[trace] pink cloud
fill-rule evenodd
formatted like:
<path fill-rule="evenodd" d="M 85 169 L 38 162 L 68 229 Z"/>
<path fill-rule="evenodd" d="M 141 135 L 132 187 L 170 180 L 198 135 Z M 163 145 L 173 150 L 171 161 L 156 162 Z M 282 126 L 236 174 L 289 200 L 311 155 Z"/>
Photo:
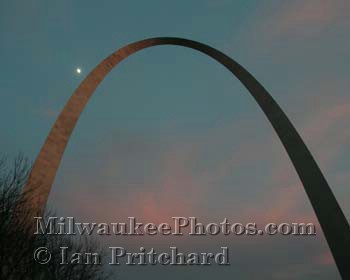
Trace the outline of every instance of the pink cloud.
<path fill-rule="evenodd" d="M 311 0 L 312 1 L 294 1 L 284 2 L 284 5 L 279 12 L 275 13 L 272 17 L 269 24 L 270 30 L 278 35 L 294 32 L 302 33 L 307 32 L 309 28 L 313 28 L 313 30 L 320 30 L 326 26 L 331 24 L 339 18 L 343 13 L 344 6 L 346 5 L 346 1 L 319 0 L 315 1 Z"/>
<path fill-rule="evenodd" d="M 346 0 L 310 0 L 306 1 L 300 0 L 294 1 L 280 1 L 271 5 L 262 4 L 256 9 L 256 13 L 252 15 L 252 20 L 247 23 L 242 30 L 236 44 L 242 44 L 246 47 L 250 47 L 252 43 L 267 47 L 276 42 L 283 42 L 283 40 L 314 38 L 329 28 L 344 28 L 346 31 L 350 25 L 348 14 L 350 7 L 350 2 Z"/>
<path fill-rule="evenodd" d="M 307 143 L 313 148 L 312 151 L 322 168 L 327 168 L 333 164 L 335 159 L 340 155 L 343 150 L 348 148 L 350 135 L 350 128 L 347 121 L 350 119 L 350 100 L 346 98 L 338 99 L 333 98 L 329 100 L 322 105 L 315 102 L 310 107 L 315 107 L 310 113 L 301 130 L 301 133 Z"/>
<path fill-rule="evenodd" d="M 132 188 L 121 197 L 115 196 L 115 192 L 112 194 L 97 191 L 80 193 L 74 192 L 72 196 L 76 198 L 73 205 L 78 208 L 80 213 L 101 221 L 112 221 L 118 218 L 126 218 L 130 216 L 134 216 L 145 222 L 153 222 L 158 223 L 170 221 L 172 216 L 187 216 L 195 210 L 195 206 L 200 198 L 203 188 L 203 184 L 200 178 L 194 176 L 189 169 L 184 166 L 184 158 L 189 155 L 180 151 L 171 152 L 164 155 L 162 161 L 164 168 L 160 181 L 157 185 L 142 186 L 142 188 Z M 81 189 L 76 181 L 75 189 Z M 100 207 L 91 207 L 91 205 L 97 205 Z M 118 161 L 117 165 L 121 164 Z M 122 187 L 127 189 L 127 186 Z"/>
<path fill-rule="evenodd" d="M 322 265 L 335 265 L 335 263 L 332 255 L 330 251 L 328 250 L 322 254 L 315 257 L 315 262 Z"/>

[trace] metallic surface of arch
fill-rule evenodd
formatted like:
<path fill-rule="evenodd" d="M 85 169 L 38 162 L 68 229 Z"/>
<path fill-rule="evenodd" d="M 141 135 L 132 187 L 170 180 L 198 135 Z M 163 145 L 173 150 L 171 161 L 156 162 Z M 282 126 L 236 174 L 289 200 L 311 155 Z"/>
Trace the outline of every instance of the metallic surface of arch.
<path fill-rule="evenodd" d="M 336 199 L 313 157 L 296 130 L 281 108 L 259 82 L 246 70 L 239 64 L 223 53 L 207 45 L 195 41 L 179 38 L 161 37 L 142 40 L 123 47 L 109 56 L 96 66 L 82 82 L 72 95 L 57 119 L 50 132 L 36 160 L 24 190 L 31 194 L 31 203 L 39 212 L 43 213 L 57 170 L 69 139 L 82 111 L 97 87 L 109 72 L 121 61 L 137 51 L 153 46 L 164 45 L 176 45 L 194 49 L 211 57 L 224 66 L 237 77 L 248 90 L 263 111 L 278 135 L 286 150 L 297 172 L 312 205 L 342 277 L 350 280 L 350 273 L 348 268 L 350 257 L 350 227 Z"/>

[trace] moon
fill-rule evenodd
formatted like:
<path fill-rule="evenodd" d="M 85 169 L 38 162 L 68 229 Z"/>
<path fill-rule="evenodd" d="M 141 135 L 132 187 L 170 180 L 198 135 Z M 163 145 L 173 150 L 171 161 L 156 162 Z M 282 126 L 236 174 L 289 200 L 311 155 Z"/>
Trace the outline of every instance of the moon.
<path fill-rule="evenodd" d="M 76 68 L 76 72 L 77 74 L 81 74 L 82 71 L 81 68 Z"/>

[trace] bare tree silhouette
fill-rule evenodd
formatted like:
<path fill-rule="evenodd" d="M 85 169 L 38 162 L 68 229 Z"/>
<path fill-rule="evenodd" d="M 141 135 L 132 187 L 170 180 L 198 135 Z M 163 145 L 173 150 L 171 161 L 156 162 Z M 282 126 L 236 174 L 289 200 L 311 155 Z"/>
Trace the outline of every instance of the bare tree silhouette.
<path fill-rule="evenodd" d="M 21 192 L 26 181 L 31 168 L 29 162 L 22 156 L 17 156 L 11 166 L 5 156 L 0 159 L 0 259 L 1 266 L 0 275 L 0 279 L 15 280 L 25 280 L 29 279 L 48 280 L 105 280 L 109 279 L 112 275 L 104 269 L 103 265 L 69 264 L 62 265 L 56 260 L 60 260 L 60 247 L 68 247 L 74 252 L 80 253 L 84 255 L 87 252 L 96 252 L 103 257 L 104 251 L 95 240 L 89 237 L 76 238 L 75 236 L 61 235 L 35 235 L 33 229 L 33 225 L 28 222 L 29 218 L 33 221 L 33 213 L 32 209 L 28 209 L 28 204 L 25 199 L 26 194 Z M 46 247 L 51 253 L 53 260 L 46 264 L 39 264 L 34 259 L 34 251 L 40 247 Z M 46 220 L 50 214 L 46 214 Z"/>

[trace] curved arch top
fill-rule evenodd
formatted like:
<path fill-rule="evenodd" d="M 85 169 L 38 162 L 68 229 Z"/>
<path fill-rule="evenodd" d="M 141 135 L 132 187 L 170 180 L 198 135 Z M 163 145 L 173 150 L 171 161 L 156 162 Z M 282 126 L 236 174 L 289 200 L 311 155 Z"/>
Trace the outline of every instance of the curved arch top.
<path fill-rule="evenodd" d="M 187 39 L 168 37 L 160 37 L 142 40 L 123 47 L 106 58 L 91 71 L 74 92 L 58 117 L 51 130 L 36 160 L 24 190 L 31 194 L 31 200 L 33 207 L 42 213 L 44 209 L 58 168 L 69 139 L 82 111 L 97 87 L 110 71 L 124 59 L 140 50 L 154 46 L 165 45 L 176 45 L 194 49 L 212 58 L 224 66 L 235 76 L 239 79 L 258 104 L 274 128 L 289 156 L 295 168 L 309 198 L 326 238 L 341 275 L 345 279 L 350 279 L 350 273 L 346 268 L 350 259 L 350 227 L 328 184 L 308 149 L 292 124 L 280 107 L 266 90 L 251 74 L 235 61 L 220 51 L 207 45 Z"/>

